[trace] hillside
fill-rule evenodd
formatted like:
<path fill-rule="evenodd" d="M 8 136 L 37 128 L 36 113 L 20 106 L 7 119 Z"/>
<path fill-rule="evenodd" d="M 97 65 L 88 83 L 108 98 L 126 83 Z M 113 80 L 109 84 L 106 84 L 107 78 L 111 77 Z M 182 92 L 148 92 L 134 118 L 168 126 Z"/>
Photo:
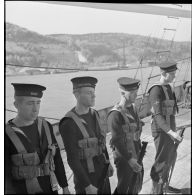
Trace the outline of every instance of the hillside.
<path fill-rule="evenodd" d="M 42 35 L 16 25 L 10 23 L 6 23 L 6 63 L 11 64 L 26 65 L 34 67 L 38 66 L 47 67 L 61 67 L 65 68 L 86 67 L 97 67 L 111 65 L 118 65 L 127 64 L 138 65 L 142 55 L 145 61 L 149 60 L 151 61 L 156 58 L 156 51 L 161 50 L 169 50 L 171 43 L 171 41 L 157 39 L 152 37 L 148 43 L 148 37 L 137 35 L 133 35 L 121 33 L 95 33 L 79 35 L 62 34 Z M 170 57 L 176 60 L 187 57 L 191 55 L 191 42 L 174 42 L 170 55 Z M 86 59 L 85 63 L 79 61 L 78 52 Z M 16 73 L 18 68 L 9 67 L 9 70 Z M 167 57 L 167 53 L 161 55 L 161 59 Z"/>

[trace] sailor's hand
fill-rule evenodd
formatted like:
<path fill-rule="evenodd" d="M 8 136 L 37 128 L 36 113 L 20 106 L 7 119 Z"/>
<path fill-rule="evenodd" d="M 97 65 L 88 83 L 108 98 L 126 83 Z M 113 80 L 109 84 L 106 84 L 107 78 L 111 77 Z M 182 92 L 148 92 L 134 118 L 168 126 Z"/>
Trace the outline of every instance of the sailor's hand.
<path fill-rule="evenodd" d="M 94 186 L 90 184 L 90 185 L 85 188 L 86 194 L 97 194 L 97 188 Z"/>
<path fill-rule="evenodd" d="M 183 136 L 182 138 L 178 133 L 171 130 L 170 130 L 167 132 L 175 142 L 179 143 L 183 140 Z"/>
<path fill-rule="evenodd" d="M 65 187 L 64 189 L 63 187 L 63 194 L 71 194 L 68 188 L 69 187 Z"/>
<path fill-rule="evenodd" d="M 131 167 L 132 168 L 134 172 L 140 172 L 142 170 L 142 166 L 141 166 L 138 164 L 136 159 L 135 158 L 131 158 L 128 162 Z"/>
<path fill-rule="evenodd" d="M 109 164 L 108 171 L 108 177 L 109 177 L 113 176 L 114 170 L 111 164 Z"/>

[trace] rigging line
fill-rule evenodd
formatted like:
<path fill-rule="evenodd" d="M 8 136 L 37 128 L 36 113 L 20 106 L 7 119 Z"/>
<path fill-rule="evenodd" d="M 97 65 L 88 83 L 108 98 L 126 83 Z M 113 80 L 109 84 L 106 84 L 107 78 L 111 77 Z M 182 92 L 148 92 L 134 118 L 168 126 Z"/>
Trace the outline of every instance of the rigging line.
<path fill-rule="evenodd" d="M 140 69 L 141 75 L 141 90 L 143 95 L 143 91 L 144 93 L 142 82 L 143 84 L 143 73 L 142 69 Z"/>
<path fill-rule="evenodd" d="M 191 56 L 187 57 L 176 61 L 177 62 L 183 61 L 191 58 Z"/>
<path fill-rule="evenodd" d="M 163 30 L 162 26 L 163 28 L 165 18 L 164 16 L 162 20 L 163 20 L 161 23 L 159 19 L 158 26 L 156 26 L 156 29 L 157 33 L 156 37 L 160 37 L 161 29 L 162 28 Z M 161 40 L 160 38 L 159 38 L 156 43 L 156 47 L 158 45 Z M 160 18 L 160 17 L 159 16 L 159 18 Z"/>
<path fill-rule="evenodd" d="M 153 65 L 149 76 L 147 81 L 144 93 L 138 110 L 139 112 L 143 104 L 144 98 L 144 97 L 146 94 L 147 90 L 150 80 L 151 77 L 153 72 L 154 67 Z M 160 43 L 161 43 L 164 38 L 165 32 L 166 32 L 164 28 L 163 31 L 162 38 L 160 39 Z M 156 64 L 157 60 L 158 53 L 156 53 L 155 62 L 155 67 L 157 63 Z M 159 51 L 160 46 L 161 44 L 159 44 L 157 52 L 158 51 Z"/>
<path fill-rule="evenodd" d="M 188 62 L 190 61 L 186 62 L 186 67 L 183 79 L 183 81 L 186 81 L 186 79 L 188 75 L 190 66 L 190 62 Z"/>
<path fill-rule="evenodd" d="M 53 118 L 49 117 L 39 116 L 43 118 L 50 119 L 60 121 L 60 119 Z M 6 109 L 6 111 L 14 113 L 16 113 L 18 112 L 10 109 Z M 53 126 L 60 124 L 58 123 L 60 122 L 56 122 L 51 125 Z"/>
<path fill-rule="evenodd" d="M 39 116 L 43 118 L 50 119 L 60 121 L 60 119 L 52 118 L 53 117 L 49 117 Z M 10 109 L 6 109 L 6 111 L 13 112 L 13 113 L 17 113 L 18 112 Z"/>
<path fill-rule="evenodd" d="M 63 68 L 49 67 L 34 67 L 26 65 L 22 65 L 16 64 L 18 65 L 14 64 L 6 63 L 6 65 L 11 66 L 25 67 L 34 68 L 50 69 L 61 70 L 81 70 L 77 68 Z"/>
<path fill-rule="evenodd" d="M 160 23 L 161 17 L 157 17 L 156 21 L 155 21 L 153 26 L 155 27 L 154 31 L 153 32 L 152 31 L 150 35 L 148 35 L 148 38 L 146 48 L 148 47 L 150 40 L 151 42 L 152 33 L 154 34 L 154 38 L 157 31 L 158 33 L 158 31 L 161 32 L 157 29 L 161 29 L 159 28 L 159 24 L 163 24 L 162 23 L 161 21 Z M 140 68 L 141 67 L 142 67 L 144 57 L 145 57 L 143 52 L 142 58 L 141 58 L 139 66 L 134 77 L 134 79 L 135 79 Z M 161 39 L 157 39 L 157 42 L 161 41 L 159 40 Z"/>
<path fill-rule="evenodd" d="M 187 76 L 188 69 L 189 63 L 187 61 L 186 69 L 184 74 L 183 81 L 185 81 Z"/>
<path fill-rule="evenodd" d="M 181 21 L 180 18 L 177 23 L 177 25 L 175 29 L 176 29 L 174 33 L 173 37 L 170 44 L 170 50 L 169 48 L 170 52 L 173 46 L 174 42 L 174 41 L 177 31 L 178 28 Z M 171 52 L 168 54 L 167 61 L 169 59 Z"/>
<path fill-rule="evenodd" d="M 143 92 L 143 84 L 142 86 L 143 81 L 143 77 L 142 66 L 142 60 L 140 64 L 141 78 L 141 86 L 142 94 L 146 94 Z M 148 47 L 151 36 L 150 34 L 150 38 L 149 36 L 147 46 Z M 142 101 L 141 104 L 143 103 Z M 144 56 L 143 55 L 143 57 L 144 57 Z M 142 59 L 143 61 L 143 58 Z M 153 70 L 153 67 L 152 68 Z M 138 73 L 138 70 L 137 71 Z M 137 74 L 137 73 L 136 72 L 136 74 Z M 146 93 L 146 90 L 145 91 Z M 141 108 L 141 107 L 140 106 L 140 108 Z"/>
<path fill-rule="evenodd" d="M 146 94 L 149 83 L 150 79 L 149 78 L 147 82 L 146 85 L 146 87 L 144 92 L 144 96 Z M 149 76 L 149 77 L 150 78 L 152 74 L 154 67 L 153 65 Z"/>
<path fill-rule="evenodd" d="M 5 64 L 8 66 L 21 67 L 28 67 L 34 69 L 38 68 L 42 69 L 40 68 L 51 69 L 66 70 L 70 70 L 85 71 L 105 71 L 109 70 L 107 71 L 122 70 L 130 70 L 137 69 L 137 67 L 136 67 L 121 69 L 116 68 L 118 69 L 112 69 L 112 67 L 109 69 L 104 68 L 106 69 L 97 69 L 93 68 L 95 69 L 91 69 L 85 68 L 86 69 L 80 68 L 81 69 L 77 68 L 78 69 L 74 68 L 71 69 L 67 68 L 69 69 L 63 68 L 47 67 L 35 67 L 24 65 L 9 64 Z M 144 68 L 148 68 L 148 66 L 143 66 L 145 67 L 141 67 Z"/>
<path fill-rule="evenodd" d="M 155 37 L 155 34 L 159 28 L 158 27 L 159 24 L 162 24 L 160 23 L 161 17 L 157 17 L 157 20 L 155 21 L 153 26 L 155 26 L 155 29 L 153 34 L 154 34 Z M 141 57 L 139 65 L 134 77 L 134 79 L 135 79 L 140 68 L 141 66 L 142 68 L 142 63 L 145 56 L 144 57 L 144 52 L 142 56 L 143 57 Z M 150 40 L 152 36 L 152 33 L 149 35 L 148 36 L 146 48 L 148 47 Z M 159 39 L 156 40 L 159 41 Z"/>
<path fill-rule="evenodd" d="M 176 81 L 177 83 L 176 76 L 173 82 L 173 87 L 175 87 Z M 178 77 L 181 71 L 181 68 L 179 68 L 179 72 L 177 73 Z"/>
<path fill-rule="evenodd" d="M 157 51 L 161 51 L 159 49 L 161 45 L 161 43 L 164 38 L 166 31 L 164 28 L 163 31 L 162 36 L 159 42 L 158 49 Z"/>
<path fill-rule="evenodd" d="M 176 118 L 184 115 L 189 113 L 190 112 L 192 111 L 190 110 L 188 111 L 178 115 L 176 115 Z M 60 121 L 60 119 L 57 119 L 49 117 L 46 117 L 40 116 L 47 119 L 57 120 Z M 18 112 L 8 109 L 5 110 L 7 111 L 16 113 Z M 150 123 L 151 119 L 147 119 L 149 120 L 144 121 L 144 123 Z M 56 122 L 51 125 L 53 126 L 60 124 L 58 123 L 60 122 Z M 182 104 L 177 107 L 182 107 L 183 104 Z"/>
<path fill-rule="evenodd" d="M 34 67 L 26 65 L 14 64 L 7 63 L 6 66 L 21 67 L 28 67 L 34 69 L 38 68 L 39 69 L 52 69 L 56 70 L 54 69 L 63 70 L 75 70 L 80 71 L 78 70 L 83 71 L 99 71 L 110 70 L 108 71 L 113 70 L 124 70 L 122 69 L 90 69 L 84 68 L 86 69 L 80 68 L 82 69 L 74 68 L 64 68 L 48 67 Z M 191 55 L 190 57 L 184 58 L 177 61 L 175 62 L 178 62 L 191 58 Z M 137 68 L 139 67 L 133 67 L 131 68 L 126 69 L 128 70 L 139 69 Z M 143 66 L 139 68 L 145 69 L 143 68 L 151 68 L 147 66 Z"/>
<path fill-rule="evenodd" d="M 183 81 L 185 81 L 189 73 L 190 66 L 191 64 L 189 59 L 188 62 L 186 63 L 188 63 L 186 68 L 185 75 Z M 191 40 L 191 36 L 190 35 L 189 40 Z M 191 48 L 191 44 L 189 47 Z"/>
<path fill-rule="evenodd" d="M 188 78 L 189 71 L 191 67 L 191 63 L 189 61 L 188 64 L 186 72 L 186 76 L 185 81 L 186 79 L 187 78 Z"/>
<path fill-rule="evenodd" d="M 144 53 L 143 53 L 141 58 L 140 61 L 138 68 L 136 71 L 134 78 L 135 80 L 137 75 L 137 74 L 140 67 L 142 67 L 143 57 L 144 59 Z M 151 38 L 151 34 L 149 35 L 148 36 L 146 48 L 148 47 L 150 38 Z"/>
<path fill-rule="evenodd" d="M 149 84 L 150 79 L 148 79 L 145 90 L 144 95 L 146 94 L 147 90 L 147 88 Z M 163 39 L 165 34 L 165 30 L 163 30 L 162 38 L 160 40 L 160 44 L 162 40 Z M 152 76 L 152 72 L 153 72 L 154 67 L 153 65 L 150 73 L 149 78 Z M 156 65 L 158 53 L 156 53 L 155 61 L 155 65 Z M 159 43 L 158 50 L 159 52 L 160 45 Z M 140 106 L 140 108 L 141 108 L 141 107 Z"/>

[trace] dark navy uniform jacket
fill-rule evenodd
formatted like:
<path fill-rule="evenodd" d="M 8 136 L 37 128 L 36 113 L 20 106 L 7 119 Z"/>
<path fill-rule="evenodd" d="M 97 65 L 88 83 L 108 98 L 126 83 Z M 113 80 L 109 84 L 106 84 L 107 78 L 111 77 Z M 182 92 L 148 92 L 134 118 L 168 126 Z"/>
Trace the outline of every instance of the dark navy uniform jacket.
<path fill-rule="evenodd" d="M 84 188 L 91 184 L 97 187 L 97 182 L 100 177 L 100 176 L 105 165 L 104 163 L 104 159 L 102 155 L 96 156 L 93 159 L 93 160 L 95 171 L 94 173 L 89 173 L 88 171 L 87 164 L 85 159 L 79 159 L 79 149 L 78 142 L 83 139 L 83 136 L 79 128 L 73 120 L 72 118 L 68 118 L 66 117 L 61 120 L 59 128 L 65 147 L 67 155 L 67 160 L 71 169 L 73 170 L 74 175 L 75 189 L 84 190 Z M 77 114 L 74 109 L 71 110 L 86 122 L 84 125 L 89 135 L 89 137 L 101 137 L 100 130 L 97 126 L 97 122 L 95 116 L 95 114 L 93 115 L 90 110 L 87 114 L 79 115 Z M 106 148 L 104 152 L 106 157 L 108 159 L 109 159 L 107 150 Z"/>

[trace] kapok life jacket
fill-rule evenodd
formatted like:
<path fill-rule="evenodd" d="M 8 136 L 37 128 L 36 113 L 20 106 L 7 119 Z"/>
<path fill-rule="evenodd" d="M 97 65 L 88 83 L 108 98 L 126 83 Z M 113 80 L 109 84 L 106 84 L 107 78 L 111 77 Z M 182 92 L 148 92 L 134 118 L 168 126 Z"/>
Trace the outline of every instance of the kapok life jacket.
<path fill-rule="evenodd" d="M 16 149 L 18 153 L 11 156 L 12 164 L 13 162 L 12 170 L 12 174 L 13 178 L 17 180 L 20 180 L 24 179 L 25 181 L 28 194 L 32 194 L 39 193 L 43 192 L 39 184 L 37 177 L 49 175 L 50 177 L 52 188 L 53 191 L 58 189 L 58 183 L 54 172 L 55 168 L 55 166 L 53 160 L 53 156 L 55 155 L 55 151 L 56 149 L 52 142 L 50 131 L 47 122 L 43 119 L 39 117 L 38 118 L 38 128 L 39 134 L 41 134 L 42 124 L 44 127 L 48 143 L 48 151 L 45 160 L 43 164 L 40 164 L 40 160 L 38 155 L 37 152 L 29 153 L 28 153 L 23 144 L 15 132 L 19 132 L 25 136 L 27 136 L 18 127 L 12 126 L 9 124 L 6 125 L 6 133 L 12 142 Z"/>
<path fill-rule="evenodd" d="M 164 85 L 156 84 L 152 86 L 149 90 L 150 91 L 152 87 L 156 86 L 160 86 L 163 91 L 166 98 L 165 100 L 161 102 L 162 114 L 164 116 L 167 123 L 171 128 L 171 122 L 173 123 L 174 121 L 170 121 L 171 117 L 171 114 L 173 117 L 176 113 L 177 109 L 176 99 L 175 98 L 172 100 L 170 99 L 168 94 L 167 89 Z M 152 126 L 152 130 L 157 132 L 161 130 L 158 125 L 155 119 L 155 118 L 156 117 L 152 117 L 152 122 L 151 120 Z M 154 116 L 155 115 L 153 107 L 151 105 L 151 110 L 152 116 Z M 172 127 L 173 132 L 175 129 L 175 127 Z"/>
<path fill-rule="evenodd" d="M 152 85 L 148 91 L 148 93 L 143 97 L 142 101 L 139 106 L 138 110 L 138 114 L 140 118 L 144 118 L 149 116 L 153 114 L 153 112 L 151 104 L 149 98 L 149 93 L 151 89 L 155 86 L 160 86 L 163 90 L 167 100 L 169 100 L 163 104 L 164 107 L 164 105 L 168 108 L 169 106 L 169 109 L 172 105 L 176 105 L 175 104 L 174 100 L 170 100 L 165 87 L 160 83 L 156 83 Z M 170 108 L 168 112 L 170 113 Z M 165 110 L 165 109 L 163 111 L 167 112 Z"/>
<path fill-rule="evenodd" d="M 105 139 L 105 134 L 102 132 L 105 132 L 101 129 L 101 125 L 99 117 L 96 111 L 92 109 L 90 109 L 93 115 L 93 113 L 95 113 L 96 121 L 97 121 L 101 131 L 100 133 L 103 135 L 103 140 L 100 140 L 96 137 L 89 137 L 89 135 L 83 123 L 85 123 L 85 121 L 74 113 L 73 111 L 69 111 L 65 116 L 65 117 L 72 118 L 78 127 L 81 132 L 83 136 L 83 139 L 79 140 L 78 143 L 80 149 L 79 152 L 79 158 L 83 160 L 86 160 L 89 173 L 91 173 L 95 172 L 93 160 L 93 157 L 103 154 L 106 162 L 106 158 L 103 152 L 106 146 Z"/>
<path fill-rule="evenodd" d="M 139 120 L 139 121 L 137 124 L 136 122 L 133 116 L 128 113 L 129 114 L 125 113 L 125 111 L 118 105 L 116 105 L 110 110 L 109 115 L 112 111 L 116 111 L 120 112 L 125 122 L 125 123 L 122 127 L 122 129 L 125 134 L 125 140 L 127 151 L 132 154 L 134 158 L 137 158 L 136 149 L 135 151 L 134 141 L 138 141 L 140 138 L 142 130 L 143 123 Z M 135 121 L 135 122 L 131 123 L 130 122 L 128 118 L 128 117 Z"/>

